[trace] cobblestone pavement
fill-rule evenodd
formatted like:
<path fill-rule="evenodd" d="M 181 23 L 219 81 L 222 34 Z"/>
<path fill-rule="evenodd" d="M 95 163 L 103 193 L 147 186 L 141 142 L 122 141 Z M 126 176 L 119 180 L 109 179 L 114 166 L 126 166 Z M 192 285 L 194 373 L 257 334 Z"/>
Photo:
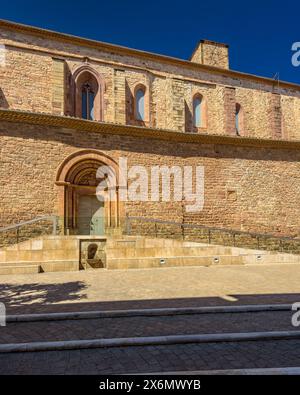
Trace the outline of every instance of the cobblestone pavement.
<path fill-rule="evenodd" d="M 156 317 L 107 318 L 97 319 L 55 321 L 47 322 L 8 323 L 6 327 L 0 327 L 0 343 L 16 343 L 40 341 L 78 340 L 108 338 L 150 336 L 191 334 L 212 333 L 266 331 L 287 330 L 299 330 L 291 325 L 292 310 L 283 312 L 266 312 L 223 314 L 178 315 L 174 316 Z"/>
<path fill-rule="evenodd" d="M 55 311 L 66 311 L 166 307 L 177 307 L 244 304 L 277 303 L 290 303 L 300 301 L 300 265 L 292 264 L 280 265 L 258 265 L 234 266 L 158 268 L 134 270 L 103 270 L 49 273 L 30 275 L 0 276 L 0 302 L 5 302 L 8 313 L 26 313 L 33 312 L 37 313 Z"/>
<path fill-rule="evenodd" d="M 281 340 L 279 341 L 264 341 L 229 343 L 194 344 L 184 345 L 154 346 L 82 350 L 40 352 L 32 353 L 0 354 L 0 374 L 109 374 L 187 371 L 222 369 L 257 368 L 300 366 L 300 340 Z"/>

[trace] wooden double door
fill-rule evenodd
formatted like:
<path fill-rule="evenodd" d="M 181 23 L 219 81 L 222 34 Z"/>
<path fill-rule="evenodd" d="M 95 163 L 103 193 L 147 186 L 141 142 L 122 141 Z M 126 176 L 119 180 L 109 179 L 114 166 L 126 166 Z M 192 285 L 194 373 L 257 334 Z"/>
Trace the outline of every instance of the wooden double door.
<path fill-rule="evenodd" d="M 104 202 L 99 200 L 96 195 L 82 195 L 79 197 L 78 208 L 78 234 L 83 235 L 104 235 L 105 231 L 105 217 Z"/>

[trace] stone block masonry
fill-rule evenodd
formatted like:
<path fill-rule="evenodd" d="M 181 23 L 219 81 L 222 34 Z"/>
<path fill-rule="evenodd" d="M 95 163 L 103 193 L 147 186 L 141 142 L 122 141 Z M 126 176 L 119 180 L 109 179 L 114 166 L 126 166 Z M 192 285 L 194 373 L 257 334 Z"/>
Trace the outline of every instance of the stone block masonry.
<path fill-rule="evenodd" d="M 224 92 L 224 111 L 226 130 L 226 134 L 233 135 L 237 134 L 236 133 L 236 124 L 235 120 L 236 108 L 236 92 L 235 88 L 229 87 L 225 87 Z"/>
<path fill-rule="evenodd" d="M 39 30 L 37 34 L 33 34 L 26 30 L 0 23 L 0 43 L 6 47 L 6 66 L 0 68 L 1 87 L 0 96 L 0 107 L 12 109 L 74 116 L 74 93 L 71 81 L 77 69 L 86 65 L 95 72 L 103 82 L 101 104 L 101 119 L 105 122 L 114 122 L 124 124 L 141 124 L 134 119 L 133 102 L 134 87 L 141 84 L 146 88 L 145 105 L 145 121 L 142 125 L 184 132 L 192 132 L 192 109 L 191 99 L 197 92 L 203 96 L 207 118 L 204 126 L 196 132 L 212 134 L 235 134 L 234 119 L 236 102 L 240 103 L 243 114 L 243 129 L 239 135 L 260 138 L 300 140 L 300 89 L 297 85 L 268 80 L 264 78 L 234 72 L 228 69 L 228 46 L 206 40 L 201 41 L 189 62 L 148 54 L 141 55 L 130 49 L 121 49 L 116 46 L 108 51 L 105 44 L 78 43 L 69 39 L 56 39 Z"/>
<path fill-rule="evenodd" d="M 65 70 L 66 66 L 64 61 L 59 59 L 53 59 L 52 78 L 52 100 L 53 114 L 58 115 L 65 115 L 65 90 L 66 86 Z"/>
<path fill-rule="evenodd" d="M 188 143 L 175 144 L 170 141 L 141 137 L 110 135 L 92 132 L 63 129 L 53 127 L 7 122 L 2 121 L 0 129 L 1 160 L 0 175 L 1 193 L 0 226 L 6 225 L 33 218 L 39 215 L 58 213 L 61 198 L 58 193 L 58 188 L 55 184 L 57 171 L 63 160 L 73 153 L 86 149 L 96 149 L 118 162 L 120 156 L 127 157 L 129 166 L 142 165 L 149 169 L 151 165 L 204 166 L 205 173 L 204 208 L 198 213 L 188 213 L 181 202 L 134 202 L 128 201 L 125 205 L 125 215 L 150 217 L 188 223 L 199 223 L 203 225 L 263 233 L 273 233 L 279 235 L 299 236 L 300 196 L 300 184 L 294 181 L 299 179 L 300 165 L 300 151 L 276 148 L 253 148 L 240 146 Z"/>
<path fill-rule="evenodd" d="M 5 65 L 0 68 L 0 113 L 0 227 L 47 214 L 57 214 L 63 219 L 59 226 L 66 232 L 78 232 L 80 197 L 96 194 L 95 170 L 100 163 L 117 164 L 121 156 L 127 158 L 129 166 L 139 165 L 148 169 L 152 166 L 204 166 L 204 208 L 195 214 L 188 212 L 185 201 L 151 201 L 104 204 L 105 217 L 111 228 L 118 227 L 120 216 L 144 216 L 180 222 L 284 236 L 299 236 L 300 192 L 299 176 L 300 172 L 300 86 L 229 70 L 228 46 L 206 40 L 200 42 L 189 61 L 182 60 L 68 36 L 62 34 L 0 21 L 0 44 L 5 46 Z M 196 123 L 195 97 L 202 103 L 197 106 L 199 119 Z M 58 172 L 65 165 L 62 179 L 57 179 Z M 236 108 L 240 109 L 238 120 L 236 116 Z M 109 126 L 114 132 L 102 129 Z M 90 119 L 82 121 L 73 117 Z M 83 151 L 83 158 L 76 157 Z M 247 145 L 251 138 L 255 143 Z M 236 121 L 240 127 L 237 134 Z"/>

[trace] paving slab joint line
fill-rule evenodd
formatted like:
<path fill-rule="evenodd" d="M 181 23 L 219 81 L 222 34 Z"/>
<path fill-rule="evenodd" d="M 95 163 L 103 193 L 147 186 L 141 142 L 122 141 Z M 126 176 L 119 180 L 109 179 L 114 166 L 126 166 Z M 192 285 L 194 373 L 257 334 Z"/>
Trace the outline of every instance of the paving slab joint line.
<path fill-rule="evenodd" d="M 226 369 L 210 370 L 188 371 L 174 371 L 168 372 L 134 373 L 137 375 L 153 375 L 155 376 L 160 375 L 164 376 L 165 375 L 201 375 L 260 375 L 300 375 L 300 367 L 277 367 L 275 368 L 256 368 L 234 369 Z M 125 375 L 130 375 L 129 373 Z"/>
<path fill-rule="evenodd" d="M 106 311 L 86 311 L 53 313 L 31 314 L 7 315 L 6 320 L 8 322 L 24 322 L 47 321 L 70 320 L 104 318 L 117 318 L 143 316 L 161 316 L 184 315 L 200 314 L 237 313 L 262 312 L 273 311 L 291 311 L 292 305 L 290 304 L 269 304 L 265 305 L 250 305 L 228 306 L 191 307 L 181 308 L 169 308 L 147 309 L 114 310 Z"/>
<path fill-rule="evenodd" d="M 85 349 L 123 347 L 130 347 L 154 345 L 188 344 L 226 342 L 240 342 L 247 341 L 270 340 L 277 340 L 300 339 L 300 331 L 275 331 L 273 332 L 261 332 L 239 333 L 212 334 L 178 335 L 166 336 L 144 337 L 122 338 L 101 339 L 81 340 L 56 341 L 52 342 L 37 342 L 27 343 L 5 344 L 0 345 L 0 353 L 31 352 L 44 351 Z"/>

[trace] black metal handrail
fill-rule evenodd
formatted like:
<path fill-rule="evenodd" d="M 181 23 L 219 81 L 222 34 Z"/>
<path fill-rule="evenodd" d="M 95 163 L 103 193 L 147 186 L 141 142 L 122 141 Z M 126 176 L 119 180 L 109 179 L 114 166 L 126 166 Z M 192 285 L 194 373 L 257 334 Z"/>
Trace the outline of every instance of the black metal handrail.
<path fill-rule="evenodd" d="M 22 227 L 26 225 L 31 224 L 45 220 L 52 220 L 53 224 L 53 232 L 54 236 L 56 234 L 57 224 L 57 217 L 53 215 L 54 216 L 45 216 L 37 217 L 31 220 L 25 221 L 12 225 L 6 227 L 0 228 L 0 233 L 6 231 L 11 230 Z"/>
<path fill-rule="evenodd" d="M 45 216 L 42 216 L 26 221 L 19 222 L 19 223 L 0 228 L 0 234 L 5 232 L 10 231 L 16 230 L 16 241 L 18 244 L 19 240 L 19 231 L 22 227 L 36 223 L 43 221 L 47 221 L 48 220 L 52 222 L 52 234 L 55 235 L 57 234 L 58 218 L 57 216 L 53 215 L 49 215 Z"/>
<path fill-rule="evenodd" d="M 212 236 L 213 232 L 219 232 L 224 234 L 228 234 L 232 236 L 233 246 L 236 246 L 236 236 L 241 235 L 247 237 L 251 237 L 252 239 L 256 239 L 258 250 L 262 245 L 261 240 L 271 239 L 276 240 L 279 244 L 280 250 L 283 250 L 283 243 L 290 241 L 298 243 L 300 249 L 300 238 L 297 238 L 289 236 L 279 236 L 267 233 L 257 233 L 244 231 L 225 228 L 211 227 L 203 225 L 195 224 L 184 223 L 159 219 L 143 217 L 139 216 L 127 216 L 125 222 L 125 230 L 126 234 L 130 235 L 132 231 L 132 222 L 136 221 L 148 223 L 153 223 L 155 226 L 155 236 L 158 237 L 158 231 L 157 224 L 166 225 L 174 225 L 180 227 L 181 231 L 182 238 L 184 239 L 185 235 L 185 229 L 200 229 L 206 231 L 208 239 L 208 243 L 211 244 L 212 240 Z"/>

